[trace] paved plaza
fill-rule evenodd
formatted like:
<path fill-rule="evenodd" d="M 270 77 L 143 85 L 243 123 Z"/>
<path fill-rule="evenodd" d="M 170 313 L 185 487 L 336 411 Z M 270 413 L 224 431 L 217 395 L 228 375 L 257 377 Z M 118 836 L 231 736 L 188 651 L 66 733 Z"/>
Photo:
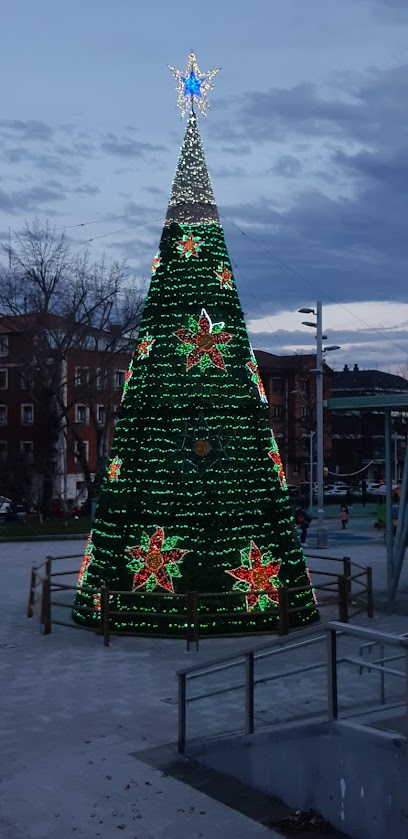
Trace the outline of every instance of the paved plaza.
<path fill-rule="evenodd" d="M 0 705 L 0 839 L 67 839 L 71 837 L 124 837 L 128 839 L 202 839 L 272 837 L 274 832 L 145 762 L 142 753 L 175 743 L 177 734 L 176 669 L 248 647 L 248 639 L 203 640 L 200 651 L 187 653 L 183 641 L 112 637 L 110 647 L 104 648 L 100 637 L 88 632 L 56 626 L 49 637 L 40 635 L 37 619 L 27 620 L 26 613 L 30 566 L 50 554 L 80 553 L 84 547 L 81 541 L 61 542 L 0 543 L 0 561 L 2 570 L 0 656 L 1 676 Z M 407 632 L 408 570 L 404 566 L 398 600 L 390 613 L 387 607 L 385 592 L 386 568 L 384 537 L 373 528 L 373 519 L 360 519 L 356 512 L 344 537 L 338 535 L 338 521 L 330 520 L 329 554 L 336 556 L 349 555 L 358 562 L 373 565 L 375 594 L 381 607 L 372 621 L 362 616 L 358 622 L 395 633 Z M 277 693 L 258 705 L 258 720 L 271 721 L 271 703 L 279 706 Z M 289 701 L 294 685 L 280 685 L 280 702 Z M 207 706 L 194 722 L 199 727 L 212 715 Z M 312 573 L 323 561 L 311 558 Z M 309 552 L 313 552 L 313 526 L 311 527 Z M 345 681 L 360 678 L 351 670 Z M 371 683 L 359 681 L 358 690 Z"/>

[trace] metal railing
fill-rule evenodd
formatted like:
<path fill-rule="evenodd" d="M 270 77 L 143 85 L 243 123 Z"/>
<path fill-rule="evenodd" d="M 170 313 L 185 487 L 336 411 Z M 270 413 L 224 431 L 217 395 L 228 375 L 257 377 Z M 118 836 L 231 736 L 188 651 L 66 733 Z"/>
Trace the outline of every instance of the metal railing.
<path fill-rule="evenodd" d="M 63 560 L 82 559 L 82 554 L 57 556 L 48 556 L 42 564 L 31 568 L 31 574 L 27 616 L 32 618 L 40 601 L 40 622 L 44 628 L 44 634 L 51 633 L 53 624 L 97 631 L 103 636 L 105 646 L 109 646 L 112 623 L 119 614 L 122 618 L 136 614 L 134 605 L 128 611 L 115 609 L 115 597 L 125 595 L 132 598 L 136 604 L 141 599 L 163 597 L 163 593 L 134 592 L 110 590 L 103 586 L 95 590 L 82 585 L 82 590 L 92 597 L 97 595 L 100 606 L 100 621 L 95 621 L 94 628 L 54 618 L 53 607 L 71 609 L 73 604 L 56 600 L 56 594 L 68 591 L 76 592 L 78 586 L 56 581 L 60 577 L 72 575 L 77 576 L 80 568 L 57 571 L 53 570 L 53 562 Z M 359 600 L 358 613 L 364 609 L 371 618 L 373 613 L 372 569 L 355 564 L 349 557 L 336 557 L 316 555 L 319 559 L 337 563 L 340 567 L 332 572 L 327 570 L 313 570 L 313 588 L 319 594 L 317 607 L 321 610 L 333 606 L 337 607 L 339 620 L 345 623 L 357 613 L 351 611 Z M 207 621 L 236 617 L 236 611 L 231 611 L 226 604 L 225 610 L 211 611 L 209 604 L 212 599 L 227 603 L 242 598 L 242 593 L 237 591 L 223 592 L 200 592 L 193 591 L 183 594 L 165 593 L 166 597 L 173 599 L 177 612 L 172 611 L 168 619 L 179 619 L 186 631 L 177 635 L 185 638 L 188 650 L 192 642 L 199 649 L 200 636 L 200 621 L 202 605 L 205 600 L 205 617 Z M 295 596 L 310 589 L 308 585 L 300 587 L 280 587 L 278 591 L 277 614 L 277 633 L 282 636 L 289 634 L 292 614 L 306 609 L 310 606 L 291 605 Z M 84 616 L 95 612 L 91 607 L 81 606 Z M 120 634 L 138 634 L 121 629 Z M 169 633 L 162 632 L 164 637 L 175 637 Z"/>
<path fill-rule="evenodd" d="M 244 719 L 243 734 L 248 735 L 253 734 L 255 729 L 255 690 L 256 686 L 295 675 L 308 673 L 313 670 L 324 669 L 327 675 L 327 685 L 326 694 L 323 698 L 326 718 L 330 720 L 338 719 L 338 665 L 343 662 L 361 668 L 361 658 L 348 655 L 338 656 L 337 639 L 339 634 L 403 649 L 403 656 L 406 668 L 402 671 L 372 662 L 369 666 L 382 672 L 383 677 L 387 674 L 405 679 L 405 699 L 408 713 L 408 638 L 375 631 L 339 622 L 330 622 L 325 628 L 324 632 L 313 627 L 302 631 L 302 640 L 296 640 L 294 636 L 284 639 L 276 639 L 265 644 L 245 650 L 232 656 L 217 658 L 206 664 L 198 664 L 178 671 L 178 751 L 183 754 L 186 748 L 187 708 L 192 703 L 244 689 L 243 715 Z M 325 640 L 325 654 L 322 660 L 283 669 L 257 678 L 255 672 L 255 663 L 260 660 L 282 654 L 286 656 L 291 652 L 316 644 Z M 231 685 L 218 687 L 214 690 L 208 690 L 192 696 L 187 696 L 187 684 L 193 680 L 223 672 L 240 665 L 244 665 L 244 680 Z"/>
<path fill-rule="evenodd" d="M 398 660 L 403 659 L 405 666 L 403 671 L 384 666 L 386 659 L 383 658 L 382 662 L 370 662 L 370 670 L 376 670 L 384 675 L 388 674 L 405 680 L 405 694 L 406 712 L 408 717 L 408 637 L 368 629 L 351 625 L 346 626 L 337 622 L 330 622 L 327 628 L 327 663 L 328 713 L 329 720 L 336 720 L 338 716 L 338 688 L 337 669 L 338 665 L 337 646 L 337 638 L 339 633 L 367 641 L 372 644 L 378 644 L 383 648 L 387 646 L 396 647 L 403 651 L 402 655 L 394 656 L 387 660 Z M 361 658 L 347 656 L 347 662 L 356 665 L 360 670 L 361 666 Z"/>

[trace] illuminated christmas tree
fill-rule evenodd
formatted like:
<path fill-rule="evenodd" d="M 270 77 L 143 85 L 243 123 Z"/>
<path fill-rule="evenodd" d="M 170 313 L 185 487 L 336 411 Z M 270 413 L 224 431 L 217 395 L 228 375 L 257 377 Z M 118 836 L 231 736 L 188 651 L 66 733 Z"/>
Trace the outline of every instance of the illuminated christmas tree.
<path fill-rule="evenodd" d="M 100 622 L 100 596 L 86 590 L 105 587 L 130 594 L 111 595 L 111 629 L 171 635 L 186 634 L 185 600 L 173 596 L 198 591 L 200 633 L 246 632 L 272 629 L 277 625 L 279 588 L 307 587 L 289 595 L 290 623 L 298 625 L 318 618 L 305 561 L 295 533 L 281 459 L 268 420 L 266 396 L 247 333 L 194 113 L 194 104 L 205 114 L 208 91 L 216 71 L 201 75 L 193 53 L 184 76 L 172 68 L 179 84 L 179 104 L 190 111 L 159 248 L 153 260 L 151 281 L 138 338 L 126 378 L 111 454 L 100 496 L 93 531 L 89 538 L 79 580 L 74 612 L 75 620 L 92 626 Z M 209 598 L 206 594 L 232 592 L 234 596 Z"/>

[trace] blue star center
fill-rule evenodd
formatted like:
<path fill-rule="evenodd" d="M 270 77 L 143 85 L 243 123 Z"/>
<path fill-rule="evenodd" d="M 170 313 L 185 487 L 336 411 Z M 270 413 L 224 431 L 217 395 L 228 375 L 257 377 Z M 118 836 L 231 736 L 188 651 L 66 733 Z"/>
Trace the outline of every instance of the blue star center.
<path fill-rule="evenodd" d="M 197 78 L 193 70 L 187 77 L 181 77 L 184 84 L 184 96 L 189 97 L 194 95 L 200 98 L 201 94 L 201 84 L 205 81 L 205 77 Z"/>

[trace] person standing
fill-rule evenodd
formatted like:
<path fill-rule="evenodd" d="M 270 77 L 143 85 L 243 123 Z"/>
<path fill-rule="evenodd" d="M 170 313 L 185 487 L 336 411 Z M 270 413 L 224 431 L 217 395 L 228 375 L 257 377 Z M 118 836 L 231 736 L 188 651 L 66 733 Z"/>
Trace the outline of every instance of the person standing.
<path fill-rule="evenodd" d="M 346 530 L 346 524 L 348 523 L 349 519 L 349 510 L 347 505 L 343 504 L 340 508 L 340 518 L 342 526 L 342 529 Z"/>
<path fill-rule="evenodd" d="M 303 507 L 298 512 L 296 518 L 297 525 L 299 526 L 301 532 L 300 535 L 300 541 L 302 546 L 306 547 L 307 545 L 306 539 L 307 535 L 307 531 L 311 520 L 311 518 Z"/>

